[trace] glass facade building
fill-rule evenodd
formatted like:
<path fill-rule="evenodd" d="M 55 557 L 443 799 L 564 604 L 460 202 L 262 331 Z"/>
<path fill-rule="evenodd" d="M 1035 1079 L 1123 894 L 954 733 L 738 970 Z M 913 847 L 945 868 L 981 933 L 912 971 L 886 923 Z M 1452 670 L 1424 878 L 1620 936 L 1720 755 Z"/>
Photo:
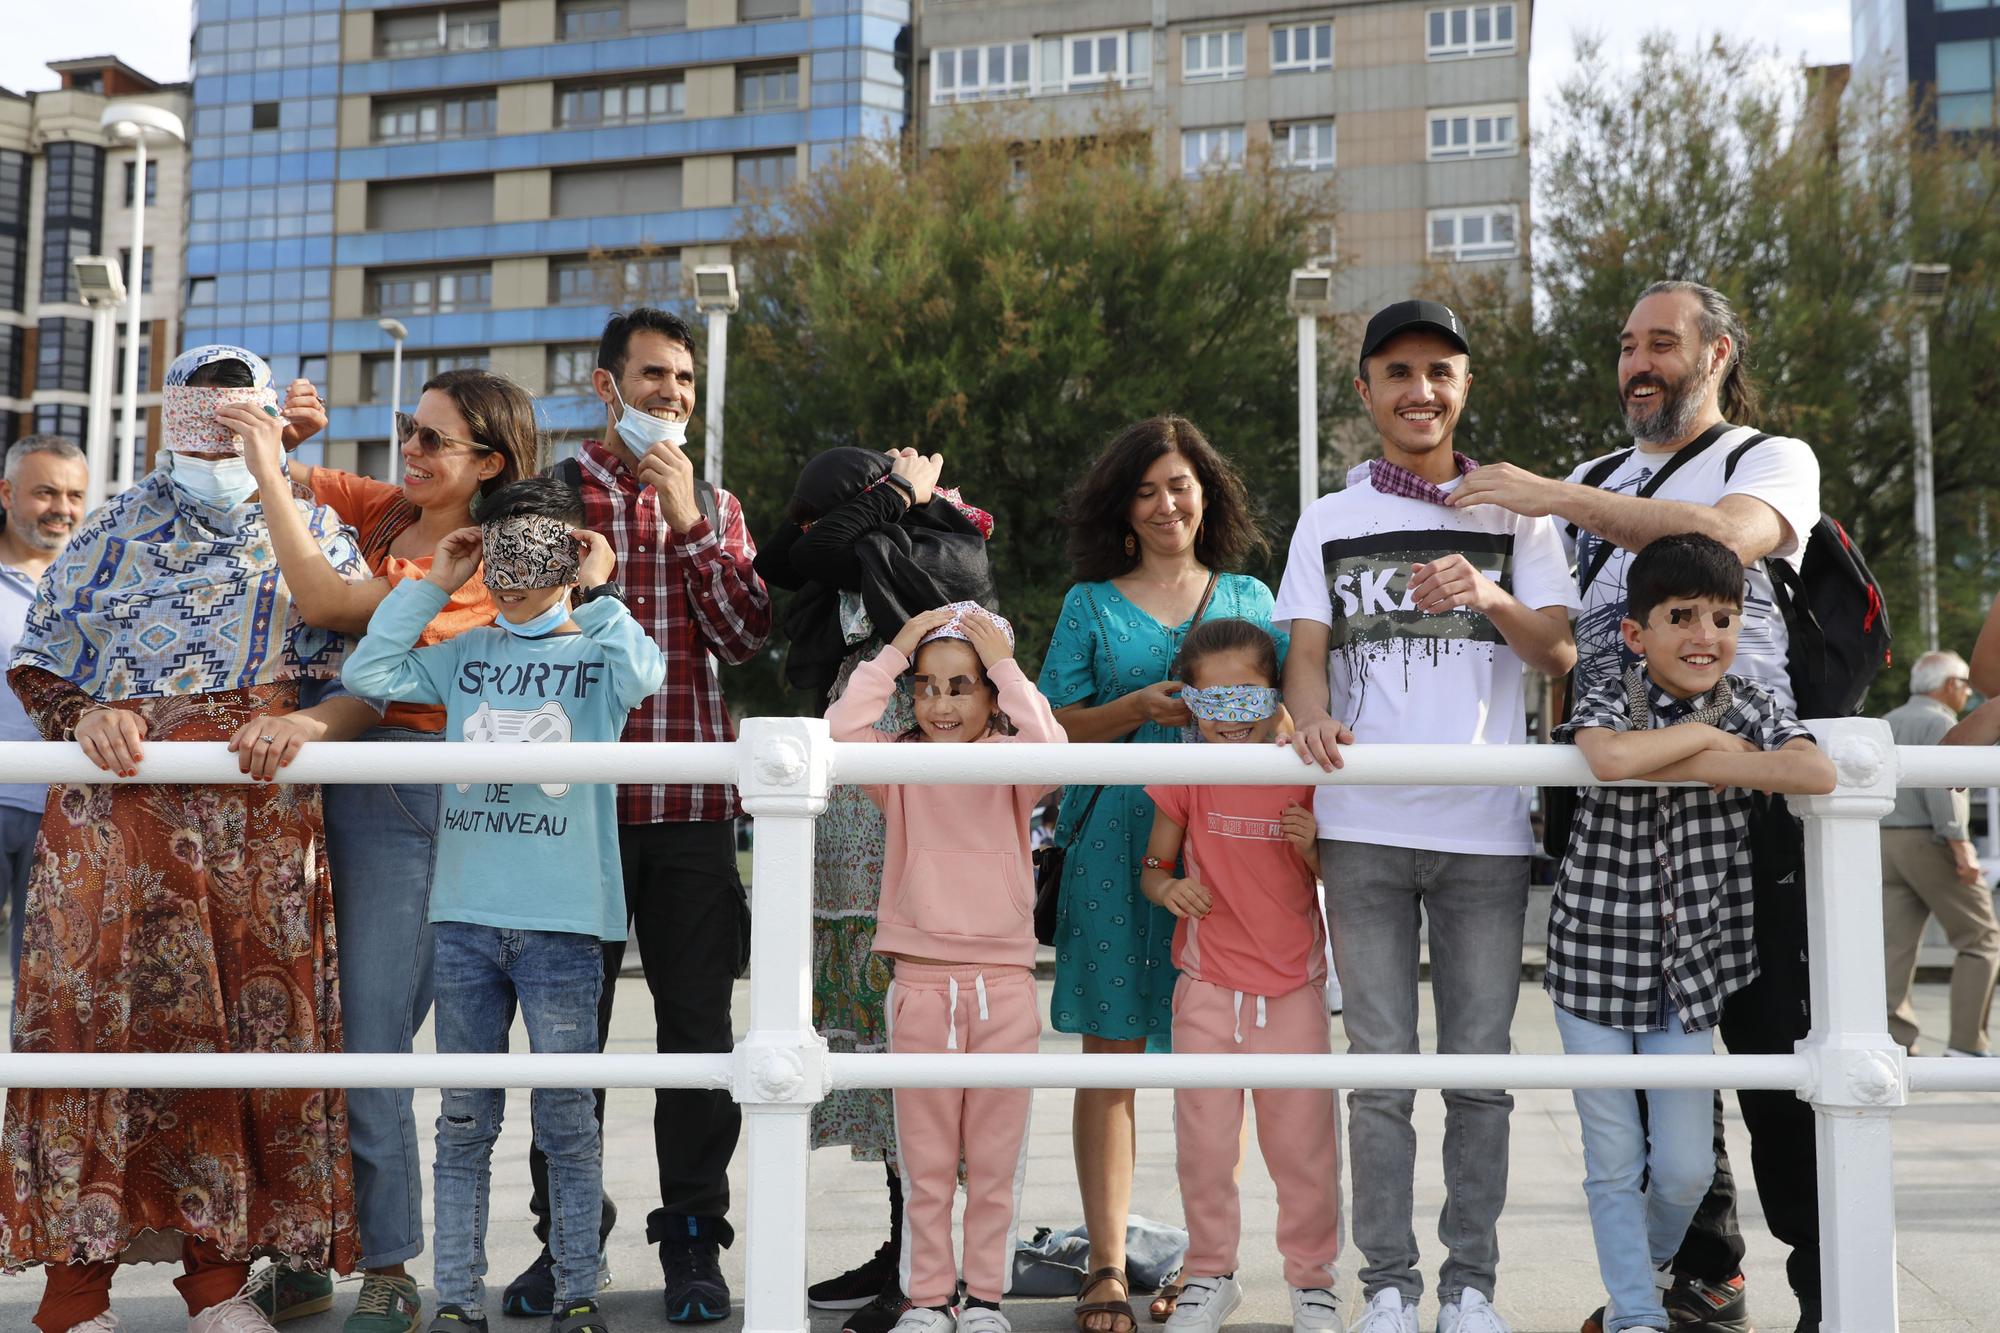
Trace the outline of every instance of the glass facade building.
<path fill-rule="evenodd" d="M 197 0 L 184 345 L 234 341 L 266 355 L 279 378 L 310 377 L 332 404 L 330 429 L 308 458 L 373 472 L 386 464 L 392 345 L 377 321 L 392 316 L 407 328 L 403 407 L 427 374 L 452 365 L 491 365 L 535 392 L 544 424 L 561 438 L 601 427 L 602 409 L 575 376 L 575 349 L 594 340 L 612 303 L 682 301 L 682 267 L 724 260 L 749 197 L 827 163 L 855 138 L 900 134 L 907 114 L 908 0 L 517 0 L 455 5 L 366 0 Z"/>

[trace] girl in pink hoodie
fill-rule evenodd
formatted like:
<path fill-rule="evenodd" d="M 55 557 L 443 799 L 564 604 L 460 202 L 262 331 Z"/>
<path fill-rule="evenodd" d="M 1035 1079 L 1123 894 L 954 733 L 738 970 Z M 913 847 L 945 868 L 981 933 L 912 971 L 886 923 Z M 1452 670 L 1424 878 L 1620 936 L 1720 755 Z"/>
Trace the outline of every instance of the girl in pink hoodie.
<path fill-rule="evenodd" d="M 1040 1029 L 1035 985 L 1030 815 L 1051 785 L 901 784 L 863 787 L 885 815 L 885 856 L 875 949 L 895 963 L 887 1005 L 891 1052 L 1034 1052 Z M 1020 1189 L 1025 1174 L 1031 1091 L 1026 1089 L 904 1089 L 894 1093 L 896 1132 L 906 1202 L 900 1278 L 911 1304 L 895 1327 L 905 1333 L 1007 1333 L 999 1304 L 1010 1280 Z M 842 696 L 825 714 L 835 740 L 854 742 L 905 740 L 944 743 L 1062 742 L 1067 738 L 1045 699 L 1014 663 L 1012 633 L 1004 619 L 965 601 L 914 616 L 877 657 L 855 669 Z M 873 729 L 905 670 L 911 671 L 916 729 L 900 738 Z M 961 1158 L 966 1167 L 963 1274 L 969 1300 L 955 1319 L 951 1306 L 960 1272 L 951 1238 L 951 1214 Z"/>

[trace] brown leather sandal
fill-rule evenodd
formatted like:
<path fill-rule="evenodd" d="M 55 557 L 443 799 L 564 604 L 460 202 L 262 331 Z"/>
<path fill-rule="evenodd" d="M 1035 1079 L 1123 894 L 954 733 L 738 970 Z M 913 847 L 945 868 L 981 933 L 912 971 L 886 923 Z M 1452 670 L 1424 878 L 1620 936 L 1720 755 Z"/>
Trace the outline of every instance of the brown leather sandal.
<path fill-rule="evenodd" d="M 1117 1267 L 1105 1267 L 1092 1272 L 1081 1290 L 1073 1312 L 1075 1327 L 1079 1333 L 1136 1333 L 1136 1315 L 1129 1301 L 1130 1284 L 1125 1270 Z M 1116 1282 L 1126 1293 L 1124 1298 L 1113 1301 L 1086 1302 L 1082 1298 L 1105 1282 Z M 1108 1329 L 1095 1329 L 1085 1321 L 1098 1315 L 1110 1315 L 1114 1321 Z M 1115 1321 L 1123 1319 L 1124 1323 L 1121 1328 Z"/>
<path fill-rule="evenodd" d="M 1183 1290 L 1183 1284 L 1178 1280 L 1181 1274 L 1177 1273 L 1161 1286 L 1149 1305 L 1149 1317 L 1153 1323 L 1165 1323 L 1170 1319 L 1176 1308 L 1178 1300 Z"/>

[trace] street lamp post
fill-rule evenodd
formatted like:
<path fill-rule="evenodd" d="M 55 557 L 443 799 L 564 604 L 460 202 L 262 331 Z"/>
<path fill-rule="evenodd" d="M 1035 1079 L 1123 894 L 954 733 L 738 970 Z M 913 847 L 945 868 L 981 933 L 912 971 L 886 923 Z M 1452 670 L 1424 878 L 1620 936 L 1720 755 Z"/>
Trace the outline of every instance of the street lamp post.
<path fill-rule="evenodd" d="M 1911 368 L 1909 388 L 1915 445 L 1913 467 L 1915 498 L 1915 526 L 1920 602 L 1920 633 L 1927 652 L 1939 648 L 1936 561 L 1936 522 L 1930 382 L 1929 316 L 1943 306 L 1951 268 L 1945 264 L 1910 264 L 1906 271 L 1906 286 L 1918 310 L 1911 331 Z"/>
<path fill-rule="evenodd" d="M 130 486 L 134 480 L 136 429 L 138 410 L 138 364 L 140 353 L 140 317 L 143 300 L 144 242 L 148 138 L 185 143 L 186 130 L 180 118 L 162 108 L 144 102 L 120 101 L 105 106 L 99 125 L 115 139 L 131 139 L 135 149 L 131 254 L 136 273 L 128 292 L 126 343 L 123 396 L 124 410 L 119 451 L 118 488 Z"/>
<path fill-rule="evenodd" d="M 393 340 L 391 387 L 391 428 L 388 434 L 388 459 L 386 480 L 392 484 L 397 483 L 400 469 L 400 440 L 398 436 L 403 345 L 408 335 L 406 327 L 398 320 L 391 318 L 381 318 L 377 326 Z"/>
<path fill-rule="evenodd" d="M 114 355 L 113 324 L 116 308 L 124 301 L 126 293 L 117 260 L 103 256 L 81 256 L 74 263 L 79 294 L 93 313 L 93 334 L 88 421 L 85 446 L 88 465 L 86 513 L 94 512 L 106 497 L 109 470 L 110 433 L 109 429 Z"/>
<path fill-rule="evenodd" d="M 1291 272 L 1288 303 L 1298 321 L 1298 418 L 1299 511 L 1301 515 L 1320 495 L 1318 422 L 1317 325 L 1319 318 L 1333 314 L 1332 272 L 1312 266 Z"/>
<path fill-rule="evenodd" d="M 740 306 L 735 270 L 733 264 L 696 266 L 692 276 L 697 307 L 706 315 L 708 330 L 704 477 L 711 487 L 721 488 L 723 463 L 724 401 L 726 386 L 727 334 L 729 316 Z"/>

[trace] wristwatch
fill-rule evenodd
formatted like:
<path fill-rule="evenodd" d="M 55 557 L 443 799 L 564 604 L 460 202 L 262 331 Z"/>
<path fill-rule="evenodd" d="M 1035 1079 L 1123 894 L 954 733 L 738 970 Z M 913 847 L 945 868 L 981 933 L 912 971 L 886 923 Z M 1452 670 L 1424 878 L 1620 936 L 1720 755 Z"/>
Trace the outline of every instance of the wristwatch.
<path fill-rule="evenodd" d="M 889 473 L 884 475 L 882 481 L 897 488 L 905 495 L 907 503 L 912 506 L 916 504 L 914 484 L 899 474 Z"/>
<path fill-rule="evenodd" d="M 623 602 L 625 598 L 624 591 L 619 583 L 613 580 L 585 589 L 580 590 L 577 601 L 578 606 L 587 604 L 602 597 L 609 597 Z"/>

